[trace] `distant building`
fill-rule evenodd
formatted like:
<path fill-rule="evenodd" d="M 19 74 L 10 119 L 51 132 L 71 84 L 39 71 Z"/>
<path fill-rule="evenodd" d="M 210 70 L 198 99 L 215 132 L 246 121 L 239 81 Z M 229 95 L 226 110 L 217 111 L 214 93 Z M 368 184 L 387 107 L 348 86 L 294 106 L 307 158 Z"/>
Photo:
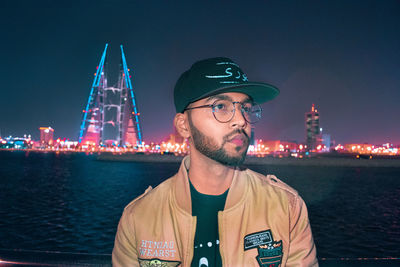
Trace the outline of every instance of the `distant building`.
<path fill-rule="evenodd" d="M 295 142 L 288 141 L 272 140 L 264 140 L 258 139 L 260 140 L 256 140 L 256 144 L 249 147 L 248 154 L 253 155 L 268 155 L 270 154 L 275 155 L 284 154 L 288 154 L 292 152 L 297 152 L 298 148 L 298 144 Z"/>
<path fill-rule="evenodd" d="M 40 142 L 41 146 L 44 146 L 53 145 L 54 139 L 54 129 L 53 129 L 50 127 L 41 127 L 39 128 L 40 132 Z"/>
<path fill-rule="evenodd" d="M 164 140 L 165 143 L 169 143 L 168 142 L 173 144 L 178 143 L 184 143 L 185 141 L 185 140 L 176 130 L 175 128 L 174 133 L 172 133 L 166 138 Z"/>
<path fill-rule="evenodd" d="M 275 141 L 272 140 L 268 141 L 264 141 L 263 143 L 264 145 L 267 149 L 268 150 L 273 153 L 280 152 L 293 152 L 297 150 L 298 148 L 298 144 L 295 142 L 288 141 L 274 140 Z"/>
<path fill-rule="evenodd" d="M 306 150 L 311 151 L 316 149 L 321 143 L 321 134 L 319 120 L 319 114 L 314 104 L 313 104 L 310 112 L 306 112 L 305 115 L 306 140 L 306 146 L 307 146 Z"/>
<path fill-rule="evenodd" d="M 331 138 L 330 134 L 322 134 L 322 140 L 323 148 L 322 150 L 326 152 L 329 152 L 331 147 Z"/>
<path fill-rule="evenodd" d="M 184 139 L 175 129 L 174 133 L 170 134 L 169 137 L 164 139 L 160 146 L 160 150 L 161 154 L 166 153 L 185 154 L 188 152 L 188 148 L 187 139 Z"/>
<path fill-rule="evenodd" d="M 23 137 L 11 137 L 11 136 L 4 139 L 0 138 L 0 148 L 7 149 L 26 149 L 30 147 L 31 147 L 31 142 L 30 135 L 28 139 L 25 134 L 25 136 Z"/>
<path fill-rule="evenodd" d="M 251 127 L 251 133 L 250 140 L 249 144 L 254 146 L 256 143 L 255 136 L 255 132 L 253 131 L 255 131 L 254 127 Z"/>
<path fill-rule="evenodd" d="M 371 152 L 375 147 L 374 145 L 366 143 L 362 144 L 353 143 L 351 144 L 346 144 L 344 145 L 344 149 L 351 153 L 368 154 L 372 153 Z"/>

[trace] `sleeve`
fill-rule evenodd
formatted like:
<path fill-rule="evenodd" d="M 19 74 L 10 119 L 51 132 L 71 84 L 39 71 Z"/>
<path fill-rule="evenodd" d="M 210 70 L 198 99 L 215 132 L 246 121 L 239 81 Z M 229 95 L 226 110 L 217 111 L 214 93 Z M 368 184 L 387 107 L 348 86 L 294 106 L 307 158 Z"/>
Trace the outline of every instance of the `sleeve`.
<path fill-rule="evenodd" d="M 310 224 L 308 216 L 307 208 L 302 198 L 297 195 L 295 203 L 291 213 L 290 220 L 290 242 L 289 253 L 287 262 L 286 266 L 291 267 L 297 266 L 300 267 L 318 266 L 318 262 L 316 256 L 316 249 L 313 238 Z"/>
<path fill-rule="evenodd" d="M 117 231 L 113 250 L 112 255 L 112 266 L 139 266 L 137 251 L 136 246 L 136 240 L 134 230 L 134 226 L 132 218 L 126 210 L 125 210 L 120 220 Z"/>

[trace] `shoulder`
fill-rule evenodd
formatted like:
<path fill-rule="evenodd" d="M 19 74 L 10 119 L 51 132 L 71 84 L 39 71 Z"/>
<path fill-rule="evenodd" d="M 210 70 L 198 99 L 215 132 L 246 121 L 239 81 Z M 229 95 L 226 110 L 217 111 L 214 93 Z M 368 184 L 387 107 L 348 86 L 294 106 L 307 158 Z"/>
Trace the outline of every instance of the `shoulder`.
<path fill-rule="evenodd" d="M 273 189 L 279 192 L 283 192 L 287 194 L 289 194 L 293 196 L 298 196 L 298 192 L 293 188 L 281 180 L 276 177 L 276 176 L 271 174 L 265 175 L 254 171 L 249 169 L 245 170 L 252 181 L 253 182 L 263 187 Z"/>
<path fill-rule="evenodd" d="M 159 206 L 162 201 L 165 201 L 168 197 L 170 190 L 174 181 L 174 176 L 159 184 L 157 187 L 153 188 L 150 186 L 146 189 L 144 193 L 137 197 L 126 206 L 123 213 L 130 213 L 138 209 L 145 209 L 150 208 L 153 206 Z"/>
<path fill-rule="evenodd" d="M 252 184 L 254 185 L 253 188 L 258 191 L 263 191 L 257 193 L 264 193 L 269 196 L 274 195 L 282 199 L 287 199 L 290 203 L 292 207 L 296 206 L 298 202 L 302 200 L 297 191 L 293 188 L 281 180 L 276 177 L 276 176 L 271 174 L 265 175 L 262 174 L 249 169 L 247 169 L 246 172 Z"/>

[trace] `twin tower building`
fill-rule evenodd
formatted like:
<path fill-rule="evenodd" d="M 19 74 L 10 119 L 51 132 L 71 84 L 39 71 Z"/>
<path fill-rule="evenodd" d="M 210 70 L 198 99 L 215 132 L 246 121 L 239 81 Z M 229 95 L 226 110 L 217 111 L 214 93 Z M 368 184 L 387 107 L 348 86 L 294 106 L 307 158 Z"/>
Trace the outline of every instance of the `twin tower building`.
<path fill-rule="evenodd" d="M 121 58 L 119 76 L 116 84 L 110 86 L 107 81 L 107 74 L 105 70 L 108 44 L 106 44 L 105 48 L 95 74 L 88 101 L 83 113 L 79 136 L 79 143 L 83 145 L 101 146 L 118 146 L 133 147 L 142 144 L 142 134 L 140 124 L 140 114 L 137 109 L 136 105 L 135 96 L 131 81 L 130 70 L 127 65 L 122 44 L 120 47 L 121 51 Z"/>

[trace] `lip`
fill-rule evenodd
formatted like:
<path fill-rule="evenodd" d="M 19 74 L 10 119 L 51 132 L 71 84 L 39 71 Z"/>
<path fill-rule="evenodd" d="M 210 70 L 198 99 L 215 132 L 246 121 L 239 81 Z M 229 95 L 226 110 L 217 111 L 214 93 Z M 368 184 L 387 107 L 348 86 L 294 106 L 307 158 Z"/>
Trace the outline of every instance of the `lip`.
<path fill-rule="evenodd" d="M 245 142 L 246 138 L 245 139 L 244 135 L 238 134 L 239 135 L 235 135 L 233 138 L 229 139 L 229 142 L 233 143 L 238 146 L 243 146 Z"/>

